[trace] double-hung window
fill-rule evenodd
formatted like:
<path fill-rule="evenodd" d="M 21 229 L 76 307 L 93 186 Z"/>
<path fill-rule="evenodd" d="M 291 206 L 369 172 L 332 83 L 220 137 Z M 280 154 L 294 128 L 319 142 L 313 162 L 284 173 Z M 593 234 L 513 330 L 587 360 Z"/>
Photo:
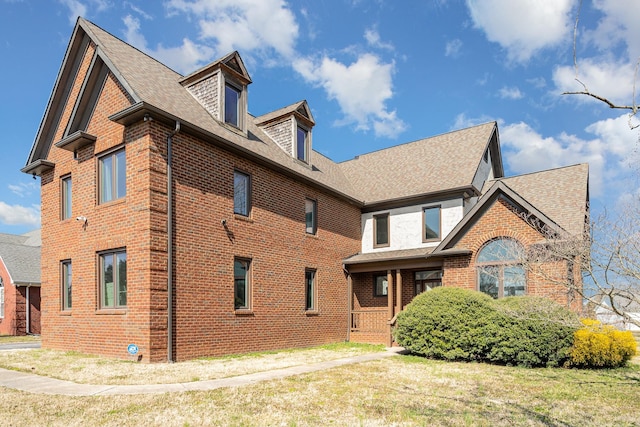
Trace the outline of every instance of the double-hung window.
<path fill-rule="evenodd" d="M 240 103 L 241 91 L 234 86 L 227 83 L 225 86 L 224 111 L 224 122 L 232 125 L 236 127 L 240 127 Z"/>
<path fill-rule="evenodd" d="M 245 216 L 249 216 L 251 208 L 251 199 L 250 195 L 251 191 L 251 182 L 250 175 L 238 171 L 234 171 L 234 213 Z"/>
<path fill-rule="evenodd" d="M 126 158 L 124 149 L 120 149 L 99 158 L 99 203 L 104 203 L 118 199 L 126 196 Z"/>
<path fill-rule="evenodd" d="M 423 241 L 430 241 L 439 240 L 441 236 L 441 210 L 440 206 L 435 206 L 433 207 L 425 207 L 423 210 Z"/>
<path fill-rule="evenodd" d="M 127 306 L 127 256 L 126 251 L 122 250 L 123 251 L 106 252 L 99 255 L 100 294 L 100 308 L 123 308 Z"/>
<path fill-rule="evenodd" d="M 62 284 L 62 310 L 70 310 L 72 307 L 72 264 L 70 260 L 66 260 L 61 262 Z"/>
<path fill-rule="evenodd" d="M 316 272 L 315 270 L 307 269 L 305 272 L 305 309 L 308 311 L 312 311 L 317 310 L 316 291 L 316 285 L 315 280 Z"/>
<path fill-rule="evenodd" d="M 373 218 L 374 231 L 373 229 L 374 237 L 374 247 L 385 247 L 389 246 L 389 236 L 390 232 L 389 223 L 389 213 L 384 213 L 386 214 L 374 215 Z"/>
<path fill-rule="evenodd" d="M 234 308 L 237 310 L 250 310 L 251 308 L 250 300 L 251 288 L 250 271 L 251 261 L 247 259 L 237 258 L 234 261 Z"/>
<path fill-rule="evenodd" d="M 72 217 L 72 186 L 71 175 L 68 175 L 61 178 L 61 219 L 64 220 Z"/>
<path fill-rule="evenodd" d="M 305 213 L 306 233 L 315 235 L 317 232 L 317 201 L 310 199 L 305 199 Z"/>

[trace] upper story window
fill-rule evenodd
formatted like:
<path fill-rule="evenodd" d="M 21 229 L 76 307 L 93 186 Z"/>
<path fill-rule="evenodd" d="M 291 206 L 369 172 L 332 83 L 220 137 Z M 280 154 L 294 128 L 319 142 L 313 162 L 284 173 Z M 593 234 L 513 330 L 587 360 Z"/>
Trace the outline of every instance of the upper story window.
<path fill-rule="evenodd" d="M 107 154 L 99 158 L 99 203 L 103 203 L 122 198 L 126 196 L 126 158 L 124 149 L 121 149 Z"/>
<path fill-rule="evenodd" d="M 72 265 L 70 260 L 61 262 L 62 284 L 62 310 L 70 310 L 72 307 Z"/>
<path fill-rule="evenodd" d="M 390 232 L 389 213 L 384 213 L 386 214 L 374 215 L 373 218 L 374 247 L 384 247 L 389 246 L 390 242 L 389 236 Z"/>
<path fill-rule="evenodd" d="M 72 186 L 71 175 L 68 175 L 61 178 L 61 220 L 67 219 L 72 217 Z"/>
<path fill-rule="evenodd" d="M 521 244 L 515 240 L 503 237 L 491 241 L 484 245 L 477 255 L 476 264 L 478 279 L 478 290 L 496 298 L 507 296 L 525 295 L 526 289 L 526 275 L 522 262 L 524 258 L 524 250 Z"/>
<path fill-rule="evenodd" d="M 234 308 L 237 310 L 247 310 L 251 309 L 250 298 L 251 291 L 250 270 L 251 260 L 236 258 L 234 261 Z"/>
<path fill-rule="evenodd" d="M 315 235 L 317 232 L 317 201 L 310 199 L 305 199 L 305 213 L 306 233 Z"/>
<path fill-rule="evenodd" d="M 296 139 L 296 156 L 298 160 L 308 163 L 309 139 L 309 131 L 301 126 L 297 126 Z"/>
<path fill-rule="evenodd" d="M 441 238 L 441 210 L 440 206 L 436 206 L 432 207 L 427 207 L 423 209 L 423 242 L 438 240 Z"/>
<path fill-rule="evenodd" d="M 115 251 L 113 252 L 106 252 L 99 255 L 100 304 L 100 308 L 123 308 L 127 306 L 127 256 L 126 251 Z"/>
<path fill-rule="evenodd" d="M 386 274 L 374 275 L 374 296 L 388 296 L 388 279 Z"/>
<path fill-rule="evenodd" d="M 240 105 L 241 90 L 230 84 L 226 82 L 225 87 L 224 110 L 224 122 L 232 125 L 236 127 L 240 127 Z"/>
<path fill-rule="evenodd" d="M 251 179 L 250 175 L 238 171 L 234 171 L 234 213 L 245 216 L 249 216 L 251 209 Z"/>

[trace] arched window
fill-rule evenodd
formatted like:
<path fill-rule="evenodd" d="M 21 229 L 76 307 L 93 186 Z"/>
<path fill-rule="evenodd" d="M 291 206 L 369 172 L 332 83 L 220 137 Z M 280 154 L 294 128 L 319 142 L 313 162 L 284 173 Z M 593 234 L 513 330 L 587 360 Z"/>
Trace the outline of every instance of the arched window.
<path fill-rule="evenodd" d="M 476 262 L 478 281 L 478 290 L 496 298 L 507 296 L 524 295 L 526 290 L 526 277 L 524 268 L 522 264 L 524 257 L 524 249 L 520 243 L 513 239 L 502 237 L 493 240 L 484 245 L 478 254 Z"/>

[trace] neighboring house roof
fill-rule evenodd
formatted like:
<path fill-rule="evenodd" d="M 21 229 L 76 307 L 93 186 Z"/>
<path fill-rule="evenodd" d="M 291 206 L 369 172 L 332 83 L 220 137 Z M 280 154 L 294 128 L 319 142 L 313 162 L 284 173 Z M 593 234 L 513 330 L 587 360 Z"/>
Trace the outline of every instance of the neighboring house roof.
<path fill-rule="evenodd" d="M 619 310 L 628 313 L 640 313 L 640 295 L 624 290 L 613 290 L 611 294 L 602 292 L 594 296 L 593 300 L 598 304 L 595 310 L 598 313 L 611 312 L 607 307 L 611 307 L 611 300 L 613 300 L 613 305 Z"/>
<path fill-rule="evenodd" d="M 485 182 L 483 193 L 487 192 L 496 181 L 502 182 L 541 212 L 571 235 L 577 236 L 584 233 L 588 212 L 589 193 L 588 188 L 589 167 L 587 163 L 581 164 L 499 179 Z"/>
<path fill-rule="evenodd" d="M 497 137 L 497 126 L 495 122 L 480 125 L 404 144 L 362 155 L 340 164 L 347 178 L 353 185 L 357 193 L 368 204 L 398 199 L 471 187 L 483 155 L 495 137 L 495 146 L 492 152 L 499 153 Z M 495 165 L 497 176 L 502 176 L 502 163 L 496 153 Z"/>
<path fill-rule="evenodd" d="M 21 235 L 13 235 L 0 233 L 0 261 L 3 262 L 11 277 L 12 283 L 17 285 L 24 284 L 40 284 L 40 234 L 38 229 L 37 231 Z"/>

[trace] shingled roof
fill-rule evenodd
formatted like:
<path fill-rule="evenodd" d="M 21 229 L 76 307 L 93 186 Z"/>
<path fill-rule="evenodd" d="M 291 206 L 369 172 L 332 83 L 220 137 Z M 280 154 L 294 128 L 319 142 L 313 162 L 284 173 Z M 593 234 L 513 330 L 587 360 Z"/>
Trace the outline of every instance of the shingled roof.
<path fill-rule="evenodd" d="M 516 176 L 497 179 L 546 215 L 559 226 L 572 235 L 581 235 L 584 231 L 589 199 L 588 184 L 589 169 L 587 163 L 574 165 Z M 497 180 L 485 182 L 483 193 L 486 193 Z"/>
<path fill-rule="evenodd" d="M 426 194 L 435 193 L 472 186 L 475 175 L 483 156 L 494 136 L 497 142 L 497 126 L 495 122 L 480 125 L 365 154 L 340 164 L 346 176 L 360 196 L 368 204 Z M 498 174 L 502 173 L 501 162 L 498 166 Z"/>
<path fill-rule="evenodd" d="M 11 277 L 12 283 L 17 285 L 24 284 L 28 284 L 35 285 L 40 284 L 40 247 L 39 230 L 35 233 L 28 233 L 24 235 L 15 235 L 0 233 L 0 261 L 3 262 Z"/>

